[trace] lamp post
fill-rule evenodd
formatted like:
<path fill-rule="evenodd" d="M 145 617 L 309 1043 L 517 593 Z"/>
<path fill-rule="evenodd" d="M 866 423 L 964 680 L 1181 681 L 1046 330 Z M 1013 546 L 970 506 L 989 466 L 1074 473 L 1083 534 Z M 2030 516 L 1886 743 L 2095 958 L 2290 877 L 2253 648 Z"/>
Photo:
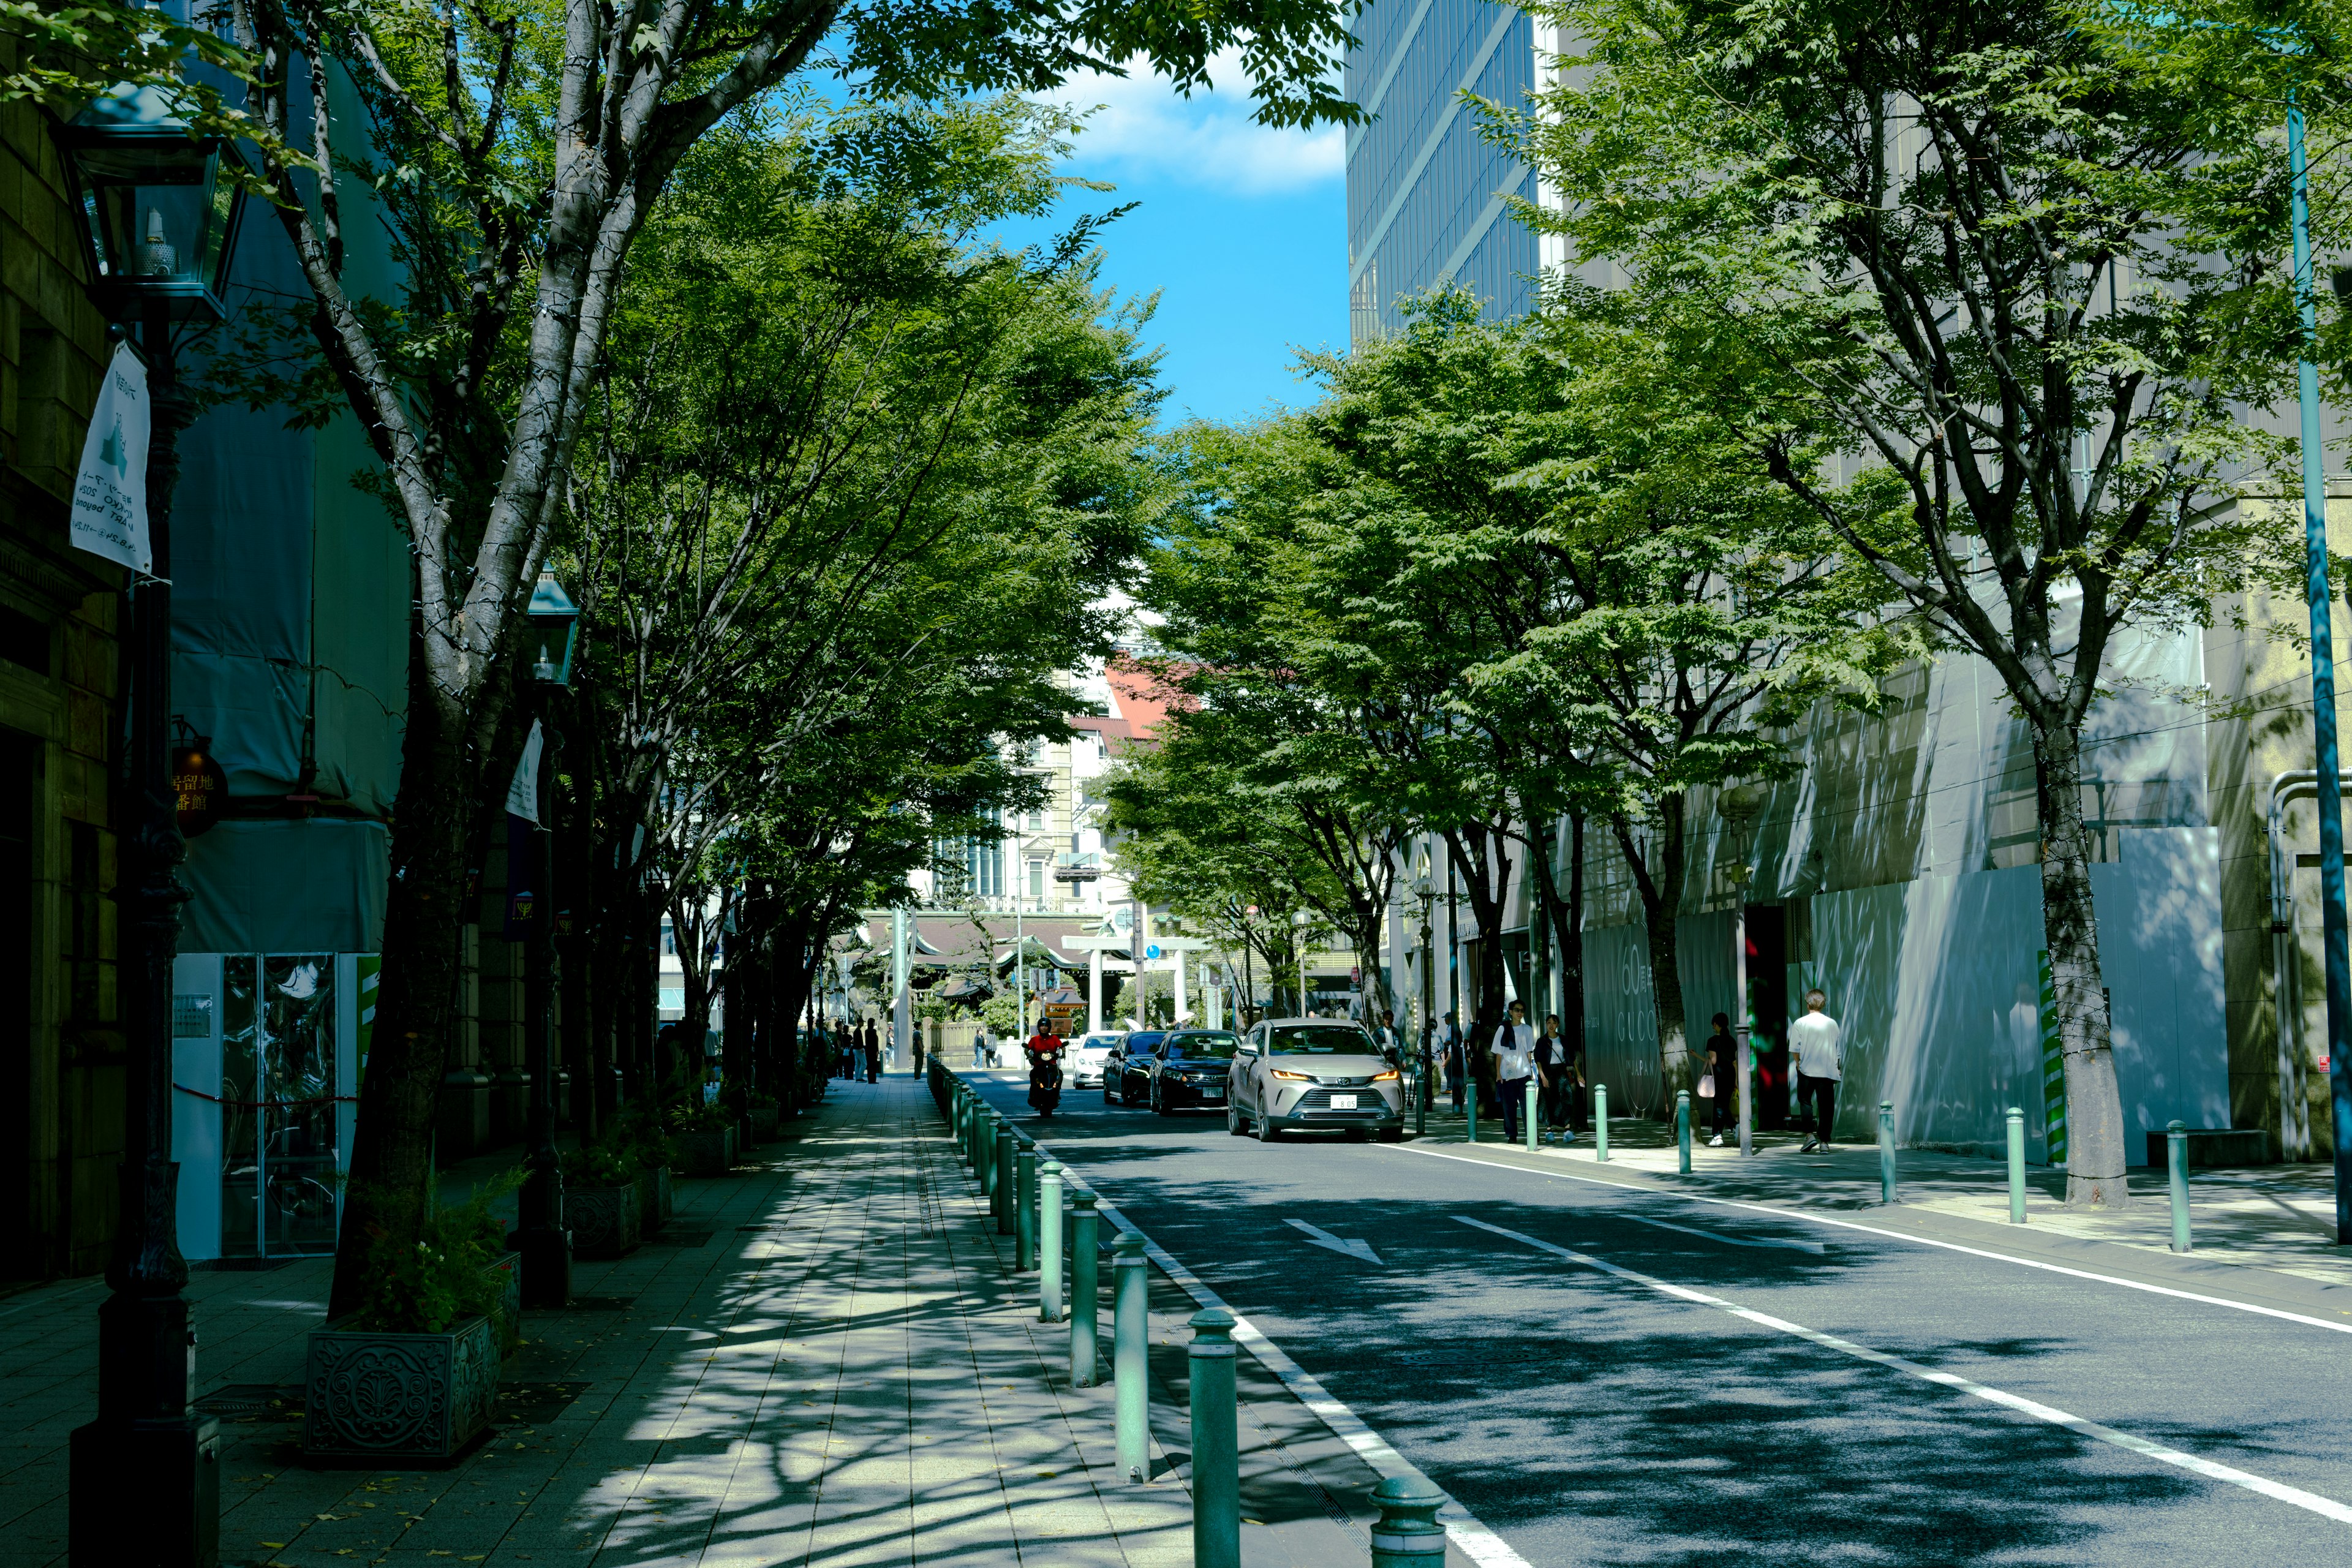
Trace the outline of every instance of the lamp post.
<path fill-rule="evenodd" d="M 527 836 L 530 850 L 527 886 L 534 902 L 526 930 L 525 1056 L 530 1080 L 528 1176 L 517 1195 L 518 1225 L 513 1245 L 520 1256 L 525 1304 L 560 1309 L 569 1302 L 572 1243 L 564 1221 L 561 1158 L 556 1146 L 555 1070 L 550 1019 L 553 992 L 553 905 L 545 800 L 551 792 L 552 732 L 542 754 L 534 830 Z M 534 650 L 528 688 L 534 720 L 551 732 L 551 697 L 569 685 L 580 610 L 551 573 L 541 569 L 527 612 Z"/>
<path fill-rule="evenodd" d="M 1753 871 L 1745 859 L 1762 798 L 1761 790 L 1742 784 L 1721 791 L 1717 807 L 1724 821 L 1721 842 L 1729 857 L 1723 868 L 1736 889 L 1733 933 L 1735 992 L 1735 1050 L 1740 1153 L 1745 1157 L 1753 1154 L 1752 1035 L 1754 1021 L 1747 967 L 1744 897 Z M 1718 1096 L 1725 1086 L 1716 1085 Z"/>
<path fill-rule="evenodd" d="M 124 637 L 130 720 L 113 817 L 120 838 L 121 989 L 126 1052 L 117 1231 L 106 1275 L 110 1292 L 99 1310 L 99 1414 L 69 1436 L 68 1556 L 77 1568 L 131 1563 L 211 1566 L 218 1561 L 218 1442 L 216 1423 L 190 1411 L 195 1346 L 176 1233 L 177 1163 L 172 1159 L 172 984 L 184 889 L 176 872 L 185 855 L 170 766 L 170 516 L 178 472 L 177 438 L 194 414 L 177 382 L 173 329 L 226 319 L 222 298 L 242 206 L 243 188 L 221 168 L 238 154 L 219 138 L 193 137 L 159 90 L 114 88 L 55 132 L 88 229 L 90 299 L 110 321 L 135 331 L 149 374 L 150 435 L 145 481 L 152 576 L 135 576 L 125 595 Z"/>
<path fill-rule="evenodd" d="M 1433 1026 L 1434 988 L 1432 909 L 1435 893 L 1426 856 L 1423 858 L 1414 883 L 1414 893 L 1421 905 L 1420 930 L 1422 994 L 1418 1080 L 1415 1109 L 1415 1137 L 1426 1135 L 1426 1119 L 1431 1099 L 1432 1052 L 1429 1045 Z"/>

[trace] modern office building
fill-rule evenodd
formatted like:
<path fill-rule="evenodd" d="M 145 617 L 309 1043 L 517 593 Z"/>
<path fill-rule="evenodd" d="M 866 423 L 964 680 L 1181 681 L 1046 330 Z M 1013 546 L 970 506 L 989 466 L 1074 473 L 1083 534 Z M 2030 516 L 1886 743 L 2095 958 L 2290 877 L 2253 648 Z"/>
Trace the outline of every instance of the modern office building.
<path fill-rule="evenodd" d="M 1549 259 L 1534 233 L 1511 216 L 1508 198 L 1541 199 L 1536 173 L 1485 139 L 1479 115 L 1462 97 L 1465 92 L 1517 109 L 1559 53 L 1554 29 L 1496 0 L 1376 0 L 1354 23 L 1360 45 L 1347 59 L 1348 95 L 1372 117 L 1349 132 L 1346 169 L 1352 341 L 1360 342 L 1402 325 L 1399 301 L 1448 280 L 1469 289 L 1498 317 L 1523 313 L 1537 301 L 1535 279 Z"/>

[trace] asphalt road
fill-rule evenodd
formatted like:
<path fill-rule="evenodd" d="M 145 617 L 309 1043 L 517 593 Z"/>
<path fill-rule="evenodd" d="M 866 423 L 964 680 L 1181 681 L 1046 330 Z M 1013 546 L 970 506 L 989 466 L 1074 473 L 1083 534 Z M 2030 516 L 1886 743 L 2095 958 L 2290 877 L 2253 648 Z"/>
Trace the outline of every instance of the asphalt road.
<path fill-rule="evenodd" d="M 1296 1137 L 1270 1146 L 1227 1136 L 1221 1115 L 1106 1108 L 1097 1091 L 1074 1092 L 1032 1133 L 1537 1568 L 1607 1563 L 2133 1564 L 2345 1565 L 2352 1553 L 2352 1334 L 1850 1231 L 1694 1204 L 1670 1194 L 1561 1180 L 1439 1156 L 1444 1148 Z M 1028 1120 L 1023 1087 L 1009 1073 L 983 1089 L 1006 1113 Z M 1297 1220 L 1342 1245 L 1318 1246 Z"/>

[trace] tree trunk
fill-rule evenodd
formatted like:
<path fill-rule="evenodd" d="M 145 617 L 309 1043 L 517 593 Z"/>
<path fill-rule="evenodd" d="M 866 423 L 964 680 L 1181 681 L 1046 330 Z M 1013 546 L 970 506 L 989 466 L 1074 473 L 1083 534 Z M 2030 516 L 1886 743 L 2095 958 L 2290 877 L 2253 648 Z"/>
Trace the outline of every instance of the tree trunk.
<path fill-rule="evenodd" d="M 1660 805 L 1653 855 L 1643 856 L 1634 840 L 1631 823 L 1621 815 L 1612 822 L 1642 897 L 1658 1033 L 1663 1108 L 1672 1107 L 1675 1092 L 1691 1088 L 1685 1001 L 1679 975 L 1676 923 L 1682 894 L 1685 851 L 1685 801 L 1680 792 L 1670 794 Z"/>
<path fill-rule="evenodd" d="M 377 1016 L 360 1098 L 328 1312 L 330 1321 L 357 1310 L 365 1288 L 366 1258 L 380 1234 L 395 1247 L 415 1240 L 425 1214 L 432 1184 L 434 1115 L 456 1028 L 458 935 L 467 900 L 467 846 L 474 841 L 478 779 L 465 763 L 461 720 L 443 710 L 420 655 L 411 654 L 409 722 L 404 745 L 402 804 L 393 827 Z"/>
<path fill-rule="evenodd" d="M 1563 1037 L 1570 1041 L 1571 1057 L 1581 1053 L 1585 1043 L 1584 971 L 1581 931 L 1585 864 L 1585 819 L 1581 812 L 1570 816 L 1570 886 L 1559 924 L 1562 983 Z"/>
<path fill-rule="evenodd" d="M 2089 838 L 2081 806 L 2079 726 L 2034 726 L 2042 852 L 2044 939 L 2052 970 L 2063 1056 L 2066 1105 L 2067 1205 L 2077 1207 L 2126 1207 L 2128 1198 L 2125 1172 L 2128 1154 L 2111 1047 L 2111 1016 L 2101 973 L 2096 920 L 2089 875 Z"/>

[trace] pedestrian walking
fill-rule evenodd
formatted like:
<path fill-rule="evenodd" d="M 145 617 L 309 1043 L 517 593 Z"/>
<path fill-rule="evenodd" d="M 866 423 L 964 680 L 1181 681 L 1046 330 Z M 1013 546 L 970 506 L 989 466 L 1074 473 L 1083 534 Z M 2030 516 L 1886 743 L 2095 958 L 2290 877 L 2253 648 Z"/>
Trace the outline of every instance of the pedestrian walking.
<path fill-rule="evenodd" d="M 880 1036 L 873 1021 L 868 1020 L 863 1040 L 866 1079 L 867 1083 L 878 1083 L 881 1061 Z"/>
<path fill-rule="evenodd" d="M 1437 1032 L 1438 1047 L 1454 1110 L 1458 1113 L 1464 1110 L 1464 1089 L 1465 1071 L 1464 1044 L 1454 1012 L 1448 1011 L 1444 1024 Z"/>
<path fill-rule="evenodd" d="M 1507 1143 L 1516 1145 L 1521 1139 L 1521 1120 L 1528 1080 L 1541 1078 L 1535 1058 L 1539 1037 L 1528 1022 L 1525 1004 L 1515 1001 L 1509 1005 L 1508 1022 L 1496 1030 L 1488 1054 L 1494 1058 L 1496 1092 L 1499 1100 Z"/>
<path fill-rule="evenodd" d="M 1547 1014 L 1543 1037 L 1536 1049 L 1536 1064 L 1542 1081 L 1541 1105 L 1545 1128 L 1560 1133 L 1562 1144 L 1574 1142 L 1574 1131 L 1570 1127 L 1578 1084 L 1569 1044 L 1562 1036 L 1559 1016 Z"/>
<path fill-rule="evenodd" d="M 1699 1098 L 1712 1106 L 1709 1147 L 1724 1147 L 1723 1130 L 1737 1120 L 1736 1099 L 1737 1042 L 1731 1033 L 1727 1015 L 1719 1012 L 1712 1016 L 1713 1031 L 1706 1044 L 1706 1068 L 1697 1090 Z"/>
<path fill-rule="evenodd" d="M 1806 1110 L 1815 1112 L 1815 1128 L 1804 1142 L 1800 1152 L 1826 1148 L 1832 1143 L 1837 1090 L 1842 1079 L 1842 1031 L 1840 1024 L 1825 1013 L 1826 996 L 1820 989 L 1811 989 L 1804 996 L 1806 1014 L 1790 1026 L 1789 1035 L 1798 1079 L 1801 1121 Z"/>
<path fill-rule="evenodd" d="M 1402 1050 L 1400 1038 L 1395 1026 L 1393 1010 L 1383 1010 L 1380 1016 L 1381 1023 L 1374 1035 L 1380 1053 L 1391 1066 L 1402 1067 Z"/>
<path fill-rule="evenodd" d="M 977 1069 L 984 1066 L 986 1053 L 990 1046 L 990 1038 L 987 1029 L 983 1026 L 977 1028 L 973 1037 L 972 1067 Z"/>

